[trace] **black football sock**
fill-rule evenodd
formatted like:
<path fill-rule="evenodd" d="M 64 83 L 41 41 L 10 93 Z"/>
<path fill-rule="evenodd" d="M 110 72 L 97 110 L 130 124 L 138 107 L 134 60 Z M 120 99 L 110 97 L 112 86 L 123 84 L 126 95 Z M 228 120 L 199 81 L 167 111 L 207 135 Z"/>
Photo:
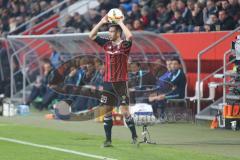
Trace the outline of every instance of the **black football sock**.
<path fill-rule="evenodd" d="M 137 138 L 136 130 L 134 121 L 132 117 L 130 116 L 125 119 L 126 123 L 132 134 L 132 138 Z"/>
<path fill-rule="evenodd" d="M 104 127 L 106 138 L 106 140 L 111 142 L 111 132 L 113 124 L 112 117 L 112 115 L 108 116 L 104 116 Z"/>

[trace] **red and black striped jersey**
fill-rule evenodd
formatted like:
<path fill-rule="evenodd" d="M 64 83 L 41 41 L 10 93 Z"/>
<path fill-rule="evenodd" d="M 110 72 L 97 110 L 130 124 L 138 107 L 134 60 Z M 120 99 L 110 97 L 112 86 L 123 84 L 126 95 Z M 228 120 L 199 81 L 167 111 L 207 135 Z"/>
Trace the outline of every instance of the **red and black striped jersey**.
<path fill-rule="evenodd" d="M 106 82 L 114 82 L 127 81 L 128 79 L 128 58 L 132 44 L 132 41 L 123 40 L 117 44 L 116 44 L 112 41 L 108 39 L 97 36 L 95 40 L 95 42 L 102 46 L 105 52 L 105 62 L 104 71 L 105 69 L 104 80 Z"/>

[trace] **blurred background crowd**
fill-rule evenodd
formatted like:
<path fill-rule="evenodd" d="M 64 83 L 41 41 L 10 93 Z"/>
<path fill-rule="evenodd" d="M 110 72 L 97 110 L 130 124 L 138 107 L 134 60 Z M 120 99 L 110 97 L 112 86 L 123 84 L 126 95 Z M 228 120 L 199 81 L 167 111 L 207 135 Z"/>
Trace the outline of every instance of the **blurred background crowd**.
<path fill-rule="evenodd" d="M 231 30 L 240 25 L 240 0 L 98 0 L 99 4 L 98 8 L 91 9 L 83 15 L 76 12 L 72 15 L 66 16 L 65 21 L 58 29 L 62 27 L 74 29 L 74 32 L 87 32 L 112 8 L 120 8 L 123 12 L 125 16 L 125 22 L 131 30 L 143 30 L 152 31 L 157 33 L 180 32 L 202 32 Z M 8 1 L 0 0 L 0 32 L 12 32 L 16 34 L 25 30 L 28 26 L 19 27 L 16 31 L 16 27 L 35 16 L 45 11 L 61 2 L 63 0 L 10 0 Z M 32 23 L 39 23 L 42 19 L 47 18 L 58 11 L 53 11 Z M 67 4 L 61 7 L 60 10 L 65 8 L 67 6 L 72 4 L 78 0 L 70 0 Z"/>

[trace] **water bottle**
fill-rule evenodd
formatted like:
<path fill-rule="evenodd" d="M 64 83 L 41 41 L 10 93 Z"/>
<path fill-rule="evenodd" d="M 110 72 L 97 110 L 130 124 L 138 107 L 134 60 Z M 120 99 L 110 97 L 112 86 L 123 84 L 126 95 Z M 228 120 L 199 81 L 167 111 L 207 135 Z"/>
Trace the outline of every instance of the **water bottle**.
<path fill-rule="evenodd" d="M 19 105 L 18 108 L 18 114 L 23 116 L 28 115 L 30 111 L 29 110 L 29 106 L 27 105 Z"/>

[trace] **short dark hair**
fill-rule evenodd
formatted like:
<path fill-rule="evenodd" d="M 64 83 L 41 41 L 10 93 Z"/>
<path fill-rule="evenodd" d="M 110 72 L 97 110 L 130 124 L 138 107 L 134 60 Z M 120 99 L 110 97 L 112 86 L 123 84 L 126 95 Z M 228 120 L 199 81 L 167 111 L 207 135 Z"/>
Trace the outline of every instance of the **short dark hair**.
<path fill-rule="evenodd" d="M 109 28 L 114 27 L 118 33 L 119 31 L 121 36 L 122 32 L 122 28 L 117 24 L 111 24 L 110 23 Z"/>
<path fill-rule="evenodd" d="M 177 61 L 179 65 L 180 63 L 181 65 L 181 62 L 179 58 L 175 57 L 174 58 L 173 57 L 171 61 Z"/>

